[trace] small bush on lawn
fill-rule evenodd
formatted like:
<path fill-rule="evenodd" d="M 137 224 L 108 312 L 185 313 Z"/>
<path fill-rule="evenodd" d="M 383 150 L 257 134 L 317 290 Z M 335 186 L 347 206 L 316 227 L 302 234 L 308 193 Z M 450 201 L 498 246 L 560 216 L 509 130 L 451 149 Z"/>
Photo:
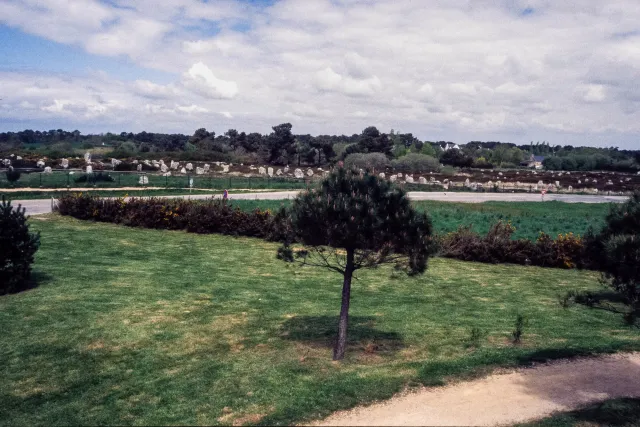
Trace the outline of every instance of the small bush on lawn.
<path fill-rule="evenodd" d="M 25 210 L 19 206 L 15 208 L 3 196 L 0 205 L 0 295 L 21 290 L 25 285 L 29 278 L 34 255 L 39 247 L 40 239 L 38 234 L 31 233 L 24 214 Z"/>
<path fill-rule="evenodd" d="M 13 183 L 19 180 L 21 173 L 13 168 L 14 167 L 10 167 L 6 172 L 6 177 L 8 182 Z"/>
<path fill-rule="evenodd" d="M 109 182 L 114 182 L 116 179 L 105 173 L 99 172 L 97 173 L 89 174 L 85 174 L 81 175 L 73 180 L 77 183 L 86 183 Z"/>

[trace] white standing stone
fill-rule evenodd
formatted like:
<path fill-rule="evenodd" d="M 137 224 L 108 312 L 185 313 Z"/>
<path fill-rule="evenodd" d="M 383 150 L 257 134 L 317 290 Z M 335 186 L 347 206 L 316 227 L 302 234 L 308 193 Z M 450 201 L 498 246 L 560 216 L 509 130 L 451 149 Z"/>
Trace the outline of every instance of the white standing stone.
<path fill-rule="evenodd" d="M 229 171 L 229 169 L 231 165 L 222 165 L 223 171 L 222 169 L 222 173 L 228 173 Z"/>
<path fill-rule="evenodd" d="M 555 181 L 555 183 L 556 187 L 560 187 L 560 182 L 559 181 Z"/>
<path fill-rule="evenodd" d="M 413 176 L 409 175 L 406 175 L 405 180 L 406 183 L 414 183 L 414 181 Z"/>
<path fill-rule="evenodd" d="M 176 170 L 177 170 L 179 166 L 179 162 L 176 162 L 172 160 L 170 166 L 171 169 Z"/>
<path fill-rule="evenodd" d="M 209 172 L 210 170 L 210 166 L 211 168 L 210 164 L 205 164 L 204 166 L 204 170 L 205 172 Z"/>
<path fill-rule="evenodd" d="M 397 181 L 397 175 L 391 175 L 389 179 L 390 179 L 390 183 L 391 181 L 392 183 Z"/>
<path fill-rule="evenodd" d="M 86 173 L 89 174 L 93 172 L 92 166 L 88 165 L 86 168 Z"/>
<path fill-rule="evenodd" d="M 289 166 L 286 166 L 283 171 L 284 173 L 288 173 L 290 169 L 289 170 Z"/>
<path fill-rule="evenodd" d="M 39 160 L 37 163 L 37 167 L 40 168 L 41 168 L 45 166 L 45 162 L 43 160 Z"/>
<path fill-rule="evenodd" d="M 314 175 L 314 174 L 313 170 L 309 168 L 307 171 L 307 175 L 310 177 Z"/>
<path fill-rule="evenodd" d="M 428 183 L 427 179 L 424 177 L 419 177 L 419 181 L 418 179 L 419 184 L 423 184 L 424 185 Z"/>
<path fill-rule="evenodd" d="M 467 178 L 464 183 L 465 188 L 466 187 L 469 187 L 470 185 L 470 180 L 471 179 Z"/>
<path fill-rule="evenodd" d="M 279 176 L 283 175 L 283 171 L 281 169 L 277 169 L 276 174 L 278 176 Z"/>
<path fill-rule="evenodd" d="M 135 164 L 136 165 L 140 162 L 136 159 L 132 161 L 132 164 Z"/>
<path fill-rule="evenodd" d="M 403 177 L 402 173 L 398 173 L 397 176 L 398 178 L 402 178 Z"/>
<path fill-rule="evenodd" d="M 503 173 L 501 172 L 498 173 L 499 176 L 503 176 Z"/>
<path fill-rule="evenodd" d="M 186 169 L 190 171 L 193 170 L 193 164 L 191 163 L 187 163 L 186 165 Z"/>
<path fill-rule="evenodd" d="M 113 167 L 115 167 L 121 164 L 122 162 L 119 160 L 115 158 L 112 158 L 111 163 Z"/>
<path fill-rule="evenodd" d="M 90 162 L 91 164 L 91 154 L 90 152 L 86 152 L 84 156 L 85 162 L 89 164 Z"/>
<path fill-rule="evenodd" d="M 143 167 L 142 164 L 138 164 L 136 168 L 138 172 L 141 172 Z"/>
<path fill-rule="evenodd" d="M 147 185 L 149 181 L 147 176 L 141 176 L 139 179 L 139 184 L 142 185 Z"/>
<path fill-rule="evenodd" d="M 180 173 L 185 174 L 187 173 L 187 169 L 186 171 L 185 167 L 182 167 L 180 171 Z"/>
<path fill-rule="evenodd" d="M 541 180 L 539 181 L 538 181 L 537 185 L 540 186 L 544 185 L 543 181 Z"/>
<path fill-rule="evenodd" d="M 47 174 L 51 174 L 52 172 L 52 168 L 50 167 L 45 167 L 44 169 L 44 173 Z"/>
<path fill-rule="evenodd" d="M 304 178 L 304 174 L 302 170 L 298 168 L 297 167 L 294 171 L 294 174 L 295 178 L 301 179 Z"/>
<path fill-rule="evenodd" d="M 196 173 L 197 175 L 201 175 L 204 174 L 204 168 L 196 167 Z"/>
<path fill-rule="evenodd" d="M 384 179 L 385 179 L 385 172 L 384 174 L 383 172 L 379 174 L 379 178 Z"/>
<path fill-rule="evenodd" d="M 274 171 L 272 167 L 268 167 L 267 170 L 267 172 L 268 176 L 273 177 L 274 173 Z"/>
<path fill-rule="evenodd" d="M 266 168 L 262 167 L 259 167 L 258 171 L 260 175 L 266 175 L 267 171 Z"/>
<path fill-rule="evenodd" d="M 162 163 L 160 168 L 162 173 L 167 173 L 169 169 L 167 165 Z"/>

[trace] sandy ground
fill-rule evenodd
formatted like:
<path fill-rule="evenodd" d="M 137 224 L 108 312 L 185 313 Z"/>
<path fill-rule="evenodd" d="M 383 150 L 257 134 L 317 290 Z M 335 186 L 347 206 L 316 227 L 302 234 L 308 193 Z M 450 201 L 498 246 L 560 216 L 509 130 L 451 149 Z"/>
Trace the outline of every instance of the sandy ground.
<path fill-rule="evenodd" d="M 417 392 L 398 396 L 382 403 L 336 413 L 315 425 L 374 426 L 384 425 L 392 426 L 434 425 L 443 426 L 486 426 L 507 425 L 543 418 L 555 412 L 573 410 L 585 405 L 612 398 L 625 397 L 640 397 L 640 352 L 599 357 L 560 361 L 531 368 L 525 368 L 472 381 L 459 383 L 440 388 L 424 389 Z"/>

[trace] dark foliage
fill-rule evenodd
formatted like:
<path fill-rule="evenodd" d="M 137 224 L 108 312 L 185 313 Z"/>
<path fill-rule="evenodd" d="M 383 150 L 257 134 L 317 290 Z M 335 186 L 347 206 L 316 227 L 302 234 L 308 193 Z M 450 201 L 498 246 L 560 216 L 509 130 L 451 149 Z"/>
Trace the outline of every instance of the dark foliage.
<path fill-rule="evenodd" d="M 20 206 L 16 209 L 3 196 L 0 205 L 0 294 L 18 291 L 24 288 L 28 282 L 35 253 L 39 249 L 40 239 L 39 234 L 29 232 L 29 227 L 24 214 L 25 210 Z"/>
<path fill-rule="evenodd" d="M 196 201 L 179 199 L 147 198 L 132 198 L 127 202 L 123 199 L 109 199 L 78 193 L 62 196 L 59 200 L 57 209 L 63 215 L 67 215 L 80 219 L 115 223 L 128 226 L 158 229 L 183 230 L 200 234 L 215 233 L 238 236 L 256 237 L 271 240 L 282 240 L 287 234 L 289 217 L 284 209 L 274 215 L 268 210 L 243 211 L 222 200 L 214 200 Z"/>
<path fill-rule="evenodd" d="M 19 179 L 21 175 L 20 171 L 16 170 L 13 168 L 9 168 L 6 172 L 6 177 L 8 182 L 13 183 L 19 180 Z"/>
<path fill-rule="evenodd" d="M 637 191 L 627 202 L 618 206 L 613 205 L 606 219 L 606 224 L 598 238 L 599 248 L 601 255 L 600 269 L 604 274 L 606 282 L 623 297 L 629 308 L 628 316 L 631 323 L 635 322 L 636 317 L 640 314 L 640 191 Z"/>
<path fill-rule="evenodd" d="M 510 223 L 498 222 L 492 226 L 488 233 L 484 236 L 472 231 L 471 227 L 461 227 L 458 231 L 441 236 L 438 240 L 440 245 L 439 251 L 441 256 L 463 260 L 487 263 L 508 263 L 560 268 L 592 268 L 592 256 L 583 238 L 570 234 L 560 235 L 554 240 L 542 232 L 536 242 L 524 239 L 520 240 L 512 240 L 512 235 L 515 229 Z"/>
<path fill-rule="evenodd" d="M 96 172 L 98 173 L 85 174 L 81 175 L 73 180 L 77 183 L 87 183 L 108 182 L 113 182 L 116 180 L 111 176 L 102 172 Z"/>

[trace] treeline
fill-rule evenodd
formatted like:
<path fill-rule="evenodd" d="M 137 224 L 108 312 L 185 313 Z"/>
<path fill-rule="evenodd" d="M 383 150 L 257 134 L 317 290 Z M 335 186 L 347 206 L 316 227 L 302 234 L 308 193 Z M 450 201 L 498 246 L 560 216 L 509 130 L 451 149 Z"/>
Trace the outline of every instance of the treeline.
<path fill-rule="evenodd" d="M 392 130 L 388 133 L 381 132 L 375 127 L 368 127 L 358 134 L 349 135 L 326 135 L 294 134 L 291 124 L 285 123 L 273 127 L 270 134 L 248 133 L 232 129 L 220 134 L 203 128 L 197 129 L 193 135 L 142 132 L 138 133 L 127 132 L 99 134 L 83 134 L 77 130 L 70 132 L 61 129 L 45 131 L 26 130 L 0 133 L 0 154 L 21 153 L 46 156 L 52 158 L 77 156 L 80 151 L 104 146 L 110 151 L 104 156 L 120 158 L 136 157 L 140 158 L 166 156 L 185 160 L 224 161 L 236 163 L 286 165 L 324 165 L 350 159 L 350 163 L 356 166 L 372 164 L 429 165 L 430 170 L 441 164 L 464 168 L 513 168 L 527 166 L 533 156 L 544 157 L 542 163 L 547 170 L 605 170 L 631 172 L 640 171 L 640 150 L 635 151 L 593 147 L 553 146 L 546 142 L 520 145 L 496 141 L 472 141 L 458 146 L 447 141 L 422 141 L 411 133 L 403 133 Z M 374 153 L 386 156 L 388 163 L 368 155 Z"/>

